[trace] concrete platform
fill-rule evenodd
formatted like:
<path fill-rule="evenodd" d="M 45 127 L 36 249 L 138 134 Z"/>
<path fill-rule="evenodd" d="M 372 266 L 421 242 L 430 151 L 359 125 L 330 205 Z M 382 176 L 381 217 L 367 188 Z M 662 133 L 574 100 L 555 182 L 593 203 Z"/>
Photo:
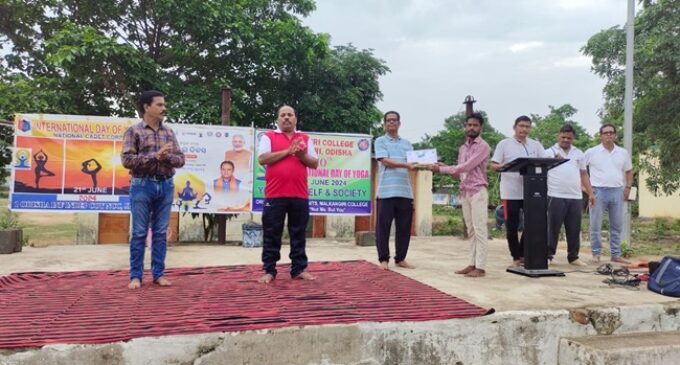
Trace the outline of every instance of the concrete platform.
<path fill-rule="evenodd" d="M 496 314 L 472 319 L 420 322 L 396 322 L 294 327 L 281 329 L 199 335 L 144 338 L 104 345 L 58 345 L 8 351 L 0 349 L 0 365 L 64 364 L 136 364 L 153 365 L 159 364 L 340 365 L 386 365 L 557 364 L 559 343 L 564 338 L 617 335 L 661 331 L 680 331 L 680 300 L 649 292 L 644 285 L 637 290 L 609 286 L 601 282 L 605 277 L 593 274 L 595 266 L 577 268 L 566 264 L 566 253 L 561 250 L 556 258 L 562 263 L 551 267 L 568 273 L 566 277 L 529 278 L 504 272 L 510 261 L 505 241 L 491 241 L 486 278 L 468 278 L 452 273 L 467 265 L 467 242 L 451 237 L 416 237 L 412 241 L 407 260 L 418 268 L 412 270 L 395 268 L 397 272 L 481 306 L 496 308 Z M 128 265 L 127 245 L 103 245 L 99 246 L 52 246 L 44 248 L 27 248 L 22 253 L 0 256 L 0 275 L 12 272 L 123 269 Z M 261 250 L 215 245 L 182 245 L 169 248 L 167 267 L 211 266 L 259 263 Z M 310 240 L 308 254 L 311 261 L 327 261 L 361 259 L 375 262 L 375 247 L 357 247 L 353 241 Z M 282 256 L 287 257 L 288 247 L 284 246 Z M 588 259 L 590 255 L 585 252 L 581 258 Z"/>
<path fill-rule="evenodd" d="M 468 264 L 467 241 L 452 237 L 416 237 L 412 239 L 407 260 L 417 268 L 413 270 L 392 267 L 398 272 L 450 294 L 484 307 L 494 308 L 498 311 L 545 309 L 565 309 L 596 306 L 634 305 L 673 302 L 673 298 L 663 296 L 648 291 L 643 284 L 638 291 L 610 286 L 602 282 L 606 277 L 592 273 L 597 266 L 577 267 L 567 264 L 566 251 L 559 251 L 556 259 L 561 263 L 550 267 L 566 272 L 566 277 L 528 278 L 504 272 L 511 261 L 505 241 L 493 240 L 490 244 L 486 278 L 469 278 L 453 273 Z M 124 269 L 128 267 L 128 245 L 67 246 L 51 246 L 43 248 L 25 248 L 23 252 L 9 255 L 0 255 L 0 275 L 16 272 L 47 271 L 69 271 L 115 269 Z M 211 245 L 178 245 L 169 247 L 166 263 L 166 267 L 190 267 L 244 264 L 255 264 L 260 262 L 261 249 Z M 342 241 L 314 239 L 308 241 L 308 256 L 311 261 L 330 261 L 364 259 L 370 262 L 377 262 L 375 247 L 358 247 L 352 239 Z M 288 247 L 283 246 L 281 262 L 288 262 Z M 582 258 L 585 262 L 591 256 L 584 251 Z M 146 268 L 150 267 L 147 256 Z M 585 272 L 569 272 L 576 270 Z"/>
<path fill-rule="evenodd" d="M 658 365 L 677 365 L 680 361 L 680 332 L 675 331 L 671 332 L 653 332 L 629 334 L 606 336 L 591 336 L 562 339 L 559 348 L 559 365 L 606 365 L 610 364 L 625 365 L 651 364 Z"/>

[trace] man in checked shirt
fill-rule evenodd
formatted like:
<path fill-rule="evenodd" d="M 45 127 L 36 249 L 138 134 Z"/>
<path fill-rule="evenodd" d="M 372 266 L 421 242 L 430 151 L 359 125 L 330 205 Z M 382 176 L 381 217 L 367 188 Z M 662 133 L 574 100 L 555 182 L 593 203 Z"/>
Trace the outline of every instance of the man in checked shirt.
<path fill-rule="evenodd" d="M 484 119 L 481 114 L 475 113 L 467 117 L 465 124 L 466 141 L 459 149 L 457 165 L 449 166 L 442 164 L 433 165 L 431 171 L 454 175 L 460 179 L 460 195 L 465 223 L 467 227 L 470 244 L 469 265 L 456 273 L 471 277 L 480 277 L 485 276 L 485 271 L 487 252 L 488 230 L 487 226 L 488 214 L 488 197 L 487 188 L 488 184 L 486 166 L 490 153 L 490 147 L 480 136 Z"/>
<path fill-rule="evenodd" d="M 142 121 L 128 128 L 124 136 L 124 143 L 121 155 L 122 165 L 129 170 L 131 177 L 129 194 L 132 220 L 132 234 L 130 242 L 130 282 L 127 288 L 136 289 L 141 287 L 143 272 L 143 263 L 147 230 L 151 227 L 153 239 L 152 243 L 151 268 L 154 283 L 164 287 L 172 284 L 164 276 L 164 270 L 167 241 L 166 233 L 168 228 L 174 189 L 173 178 L 176 169 L 184 166 L 185 159 L 173 131 L 162 123 L 166 113 L 164 94 L 158 91 L 145 91 L 140 96 L 138 106 Z"/>

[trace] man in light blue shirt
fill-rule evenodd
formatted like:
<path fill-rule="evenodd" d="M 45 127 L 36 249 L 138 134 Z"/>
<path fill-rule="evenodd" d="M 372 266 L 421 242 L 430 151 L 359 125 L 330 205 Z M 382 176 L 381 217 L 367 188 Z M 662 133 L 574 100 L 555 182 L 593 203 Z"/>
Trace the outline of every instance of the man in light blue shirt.
<path fill-rule="evenodd" d="M 414 169 L 415 163 L 408 164 L 406 158 L 407 152 L 413 150 L 411 143 L 397 134 L 400 127 L 400 115 L 395 111 L 388 111 L 384 116 L 384 127 L 386 134 L 376 139 L 375 144 L 375 157 L 379 162 L 379 169 L 377 193 L 377 200 L 376 243 L 380 265 L 384 270 L 388 270 L 390 257 L 389 246 L 389 239 L 392 222 L 394 220 L 396 228 L 395 241 L 395 264 L 400 267 L 413 269 L 414 267 L 405 261 L 410 241 L 410 235 L 413 212 L 413 195 L 409 171 Z"/>

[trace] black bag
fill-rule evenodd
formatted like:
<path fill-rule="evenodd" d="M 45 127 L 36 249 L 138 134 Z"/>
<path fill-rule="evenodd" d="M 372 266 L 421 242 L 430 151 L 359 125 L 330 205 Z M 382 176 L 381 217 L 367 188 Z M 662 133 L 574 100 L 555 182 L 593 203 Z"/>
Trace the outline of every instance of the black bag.
<path fill-rule="evenodd" d="M 651 275 L 648 282 L 648 289 L 663 295 L 674 297 L 680 297 L 680 257 L 666 256 L 660 262 L 659 266 Z"/>

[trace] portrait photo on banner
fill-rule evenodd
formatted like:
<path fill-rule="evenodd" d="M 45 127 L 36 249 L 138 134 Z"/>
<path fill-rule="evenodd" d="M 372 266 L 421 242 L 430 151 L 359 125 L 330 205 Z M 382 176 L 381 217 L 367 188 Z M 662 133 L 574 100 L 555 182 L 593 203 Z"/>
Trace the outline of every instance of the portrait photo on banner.
<path fill-rule="evenodd" d="M 176 134 L 181 148 L 185 155 L 185 166 L 177 170 L 175 177 L 174 209 L 182 213 L 234 213 L 249 212 L 251 208 L 250 197 L 252 193 L 253 179 L 252 167 L 254 130 L 250 128 L 212 125 L 199 125 L 175 124 L 171 126 Z"/>

